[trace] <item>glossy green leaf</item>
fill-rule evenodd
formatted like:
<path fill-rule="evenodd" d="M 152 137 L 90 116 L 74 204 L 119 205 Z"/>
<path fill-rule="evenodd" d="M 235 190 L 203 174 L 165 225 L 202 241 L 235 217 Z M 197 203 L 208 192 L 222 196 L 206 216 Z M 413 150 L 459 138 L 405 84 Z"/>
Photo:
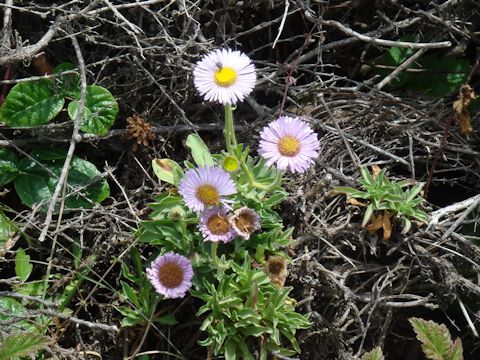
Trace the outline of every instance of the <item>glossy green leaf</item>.
<path fill-rule="evenodd" d="M 32 271 L 33 267 L 33 266 L 30 262 L 30 256 L 26 254 L 25 250 L 23 248 L 19 248 L 16 253 L 15 260 L 15 271 L 17 278 L 18 276 L 21 282 L 25 282 L 29 277 Z"/>
<path fill-rule="evenodd" d="M 2 148 L 4 149 L 0 149 L 0 187 L 8 183 L 14 179 L 18 175 L 17 160 L 16 156 L 14 152 L 8 149 Z"/>
<path fill-rule="evenodd" d="M 32 207 L 36 204 L 42 204 L 41 208 L 42 212 L 46 210 L 53 194 L 56 184 L 64 163 L 63 159 L 42 162 L 43 167 L 30 158 L 23 158 L 19 164 L 20 174 L 14 181 L 16 191 L 22 202 L 27 206 Z M 67 188 L 65 196 L 65 210 L 70 210 L 82 208 L 91 208 L 97 203 L 99 203 L 109 196 L 109 186 L 106 180 L 99 179 L 101 174 L 93 164 L 83 159 L 74 156 L 71 162 L 67 180 Z M 57 204 L 56 211 L 59 209 L 59 204 Z"/>
<path fill-rule="evenodd" d="M 55 79 L 55 86 L 57 87 L 57 91 L 65 97 L 72 97 L 76 99 L 80 99 L 80 95 L 81 81 L 78 72 L 72 73 L 68 73 L 64 74 L 62 73 L 70 70 L 74 70 L 77 68 L 71 63 L 61 63 L 54 68 L 54 74 L 59 74 Z"/>
<path fill-rule="evenodd" d="M 85 106 L 83 110 L 81 126 L 81 130 L 88 133 L 92 133 L 98 135 L 105 135 L 114 123 L 119 110 L 118 103 L 111 93 L 106 89 L 100 86 L 92 85 L 88 85 L 86 91 Z M 68 113 L 73 122 L 77 115 L 79 108 L 79 100 L 73 100 L 68 107 Z"/>
<path fill-rule="evenodd" d="M 44 348 L 53 341 L 49 338 L 40 334 L 32 332 L 20 332 L 22 333 L 12 334 L 5 338 L 0 345 L 0 360 L 7 360 L 19 357 L 24 357 L 28 356 L 33 355 L 40 350 Z"/>
<path fill-rule="evenodd" d="M 54 82 L 48 79 L 41 79 L 43 80 L 23 82 L 16 85 L 9 92 L 3 104 L 0 108 L 0 121 L 11 127 L 32 127 L 48 123 L 51 120 L 61 111 L 64 105 L 64 100 L 62 95 L 54 91 Z"/>
<path fill-rule="evenodd" d="M 201 138 L 198 134 L 191 134 L 187 137 L 186 144 L 190 149 L 192 156 L 195 162 L 199 166 L 214 166 L 214 161 L 210 152 L 208 148 Z"/>

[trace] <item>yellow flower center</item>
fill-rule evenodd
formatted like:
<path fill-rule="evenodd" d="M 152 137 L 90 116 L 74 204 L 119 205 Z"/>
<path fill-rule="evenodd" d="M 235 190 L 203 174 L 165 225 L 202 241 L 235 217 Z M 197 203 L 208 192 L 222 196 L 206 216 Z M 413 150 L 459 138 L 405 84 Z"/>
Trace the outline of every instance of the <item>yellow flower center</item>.
<path fill-rule="evenodd" d="M 247 212 L 243 212 L 238 215 L 235 219 L 235 225 L 241 232 L 251 234 L 254 230 L 254 220 L 253 216 L 249 213 Z"/>
<path fill-rule="evenodd" d="M 215 235 L 221 235 L 225 234 L 229 231 L 230 227 L 230 224 L 227 217 L 223 216 L 219 214 L 214 214 L 216 215 L 211 216 L 207 223 L 207 226 L 211 233 Z"/>
<path fill-rule="evenodd" d="M 210 185 L 206 184 L 205 184 L 198 187 L 196 192 L 196 196 L 201 202 L 207 206 L 212 206 L 218 204 L 220 197 L 218 192 L 216 188 Z"/>
<path fill-rule="evenodd" d="M 232 85 L 236 82 L 237 78 L 237 73 L 233 68 L 229 67 L 222 67 L 215 71 L 214 76 L 214 80 L 217 85 L 224 87 L 228 87 Z"/>
<path fill-rule="evenodd" d="M 178 264 L 172 263 L 167 262 L 160 267 L 158 273 L 158 277 L 161 284 L 167 288 L 175 288 L 179 286 L 182 282 L 184 278 L 184 273 L 182 268 Z"/>
<path fill-rule="evenodd" d="M 288 135 L 283 137 L 279 140 L 277 147 L 281 155 L 289 157 L 293 157 L 297 155 L 300 151 L 301 150 L 301 146 L 300 141 L 296 138 Z"/>

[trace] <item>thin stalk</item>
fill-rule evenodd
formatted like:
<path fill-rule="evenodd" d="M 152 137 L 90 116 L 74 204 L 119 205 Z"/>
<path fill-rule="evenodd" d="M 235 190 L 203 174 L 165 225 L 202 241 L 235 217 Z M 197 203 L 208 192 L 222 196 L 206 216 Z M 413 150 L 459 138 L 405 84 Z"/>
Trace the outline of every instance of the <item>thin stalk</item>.
<path fill-rule="evenodd" d="M 226 104 L 224 108 L 225 114 L 225 130 L 224 128 L 225 139 L 227 151 L 231 156 L 235 156 L 234 151 L 234 145 L 236 148 L 236 140 L 234 131 L 233 120 L 233 110 L 230 104 Z"/>
<path fill-rule="evenodd" d="M 218 242 L 212 242 L 211 249 L 211 257 L 213 265 L 216 266 L 218 265 L 218 259 L 217 254 Z"/>

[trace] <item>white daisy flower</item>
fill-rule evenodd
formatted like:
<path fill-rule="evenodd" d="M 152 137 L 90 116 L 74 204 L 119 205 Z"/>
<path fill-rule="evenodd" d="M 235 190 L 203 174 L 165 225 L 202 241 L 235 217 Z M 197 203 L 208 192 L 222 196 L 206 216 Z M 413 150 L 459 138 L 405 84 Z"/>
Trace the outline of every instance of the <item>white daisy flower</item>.
<path fill-rule="evenodd" d="M 193 73 L 195 86 L 204 99 L 208 101 L 218 102 L 224 105 L 229 104 L 235 104 L 239 101 L 243 101 L 246 96 L 251 93 L 255 84 L 256 78 L 255 68 L 251 61 L 246 55 L 239 51 L 233 51 L 229 49 L 217 49 L 204 56 L 196 65 Z"/>

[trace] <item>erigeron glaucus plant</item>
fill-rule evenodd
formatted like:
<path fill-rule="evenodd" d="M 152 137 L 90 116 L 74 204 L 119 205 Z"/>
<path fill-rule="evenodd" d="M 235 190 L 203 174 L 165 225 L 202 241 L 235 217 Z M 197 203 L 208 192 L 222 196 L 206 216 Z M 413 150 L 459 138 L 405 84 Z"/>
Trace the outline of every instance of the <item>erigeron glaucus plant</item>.
<path fill-rule="evenodd" d="M 226 359 L 266 359 L 272 354 L 289 356 L 300 350 L 295 337 L 296 331 L 309 326 L 308 317 L 295 312 L 295 300 L 288 296 L 291 289 L 284 287 L 289 259 L 284 250 L 291 242 L 292 229 L 284 229 L 280 215 L 273 208 L 288 195 L 281 187 L 283 172 L 303 173 L 313 164 L 320 147 L 317 136 L 303 119 L 283 116 L 267 125 L 260 134 L 259 157 L 255 159 L 249 153 L 249 147 L 237 143 L 233 124 L 233 105 L 245 99 L 253 89 L 256 77 L 255 69 L 250 59 L 243 53 L 222 48 L 205 55 L 194 68 L 194 84 L 205 100 L 223 104 L 225 113 L 225 136 L 226 150 L 219 154 L 211 154 L 208 148 L 197 134 L 189 135 L 186 142 L 191 151 L 193 162 L 185 161 L 183 166 L 171 159 L 155 159 L 152 167 L 160 180 L 174 186 L 175 190 L 160 194 L 150 206 L 153 211 L 137 233 L 140 241 L 155 246 L 151 264 L 147 271 L 147 277 L 159 295 L 159 299 L 184 297 L 188 292 L 205 302 L 196 315 L 205 317 L 201 330 L 206 331 L 200 345 L 209 347 L 209 354 L 224 355 Z"/>

